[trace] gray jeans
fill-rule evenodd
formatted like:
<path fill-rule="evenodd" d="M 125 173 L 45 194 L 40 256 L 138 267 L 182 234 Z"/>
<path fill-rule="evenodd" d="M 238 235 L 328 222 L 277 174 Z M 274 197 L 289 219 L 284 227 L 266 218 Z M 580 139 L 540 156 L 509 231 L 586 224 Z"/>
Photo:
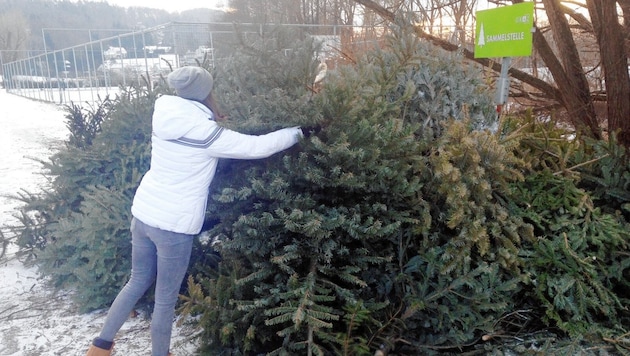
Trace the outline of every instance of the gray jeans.
<path fill-rule="evenodd" d="M 178 299 L 179 291 L 189 263 L 193 240 L 193 235 L 170 232 L 148 226 L 134 217 L 131 223 L 132 245 L 132 265 L 131 278 L 119 293 L 110 308 L 102 330 L 99 336 L 102 340 L 113 341 L 115 335 L 127 319 L 135 305 L 151 285 L 156 281 L 155 301 L 151 324 L 152 356 L 166 356 L 169 351 L 175 305 Z"/>

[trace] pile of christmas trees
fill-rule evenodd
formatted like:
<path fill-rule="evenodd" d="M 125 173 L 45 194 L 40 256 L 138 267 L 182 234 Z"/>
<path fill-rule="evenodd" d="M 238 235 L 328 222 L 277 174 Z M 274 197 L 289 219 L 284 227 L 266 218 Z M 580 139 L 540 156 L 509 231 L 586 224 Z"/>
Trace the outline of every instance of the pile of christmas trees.
<path fill-rule="evenodd" d="M 627 334 L 630 262 L 628 214 L 628 164 L 625 150 L 613 143 L 572 140 L 552 123 L 525 116 L 497 121 L 481 70 L 466 63 L 456 54 L 446 54 L 421 43 L 411 31 L 394 28 L 381 48 L 330 68 L 321 86 L 312 87 L 316 69 L 315 46 L 279 31 L 243 48 L 229 60 L 214 68 L 216 91 L 230 127 L 253 135 L 292 125 L 319 126 L 323 129 L 290 150 L 261 161 L 223 161 L 211 188 L 204 239 L 197 242 L 181 311 L 196 315 L 203 330 L 201 351 L 210 354 L 311 354 L 370 355 L 376 353 L 419 354 L 499 347 L 514 336 L 552 331 L 579 339 L 589 336 L 615 341 L 612 346 L 628 349 L 628 342 L 618 335 Z M 61 286 L 92 286 L 80 295 L 87 307 L 106 305 L 124 281 L 129 265 L 110 262 L 126 250 L 129 200 L 147 161 L 151 103 L 159 93 L 139 91 L 118 99 L 96 130 L 80 129 L 100 116 L 75 110 L 75 131 L 95 132 L 72 144 L 48 163 L 54 186 L 47 195 L 25 198 L 23 246 L 37 249 L 40 262 Z M 94 244 L 107 234 L 109 242 Z"/>

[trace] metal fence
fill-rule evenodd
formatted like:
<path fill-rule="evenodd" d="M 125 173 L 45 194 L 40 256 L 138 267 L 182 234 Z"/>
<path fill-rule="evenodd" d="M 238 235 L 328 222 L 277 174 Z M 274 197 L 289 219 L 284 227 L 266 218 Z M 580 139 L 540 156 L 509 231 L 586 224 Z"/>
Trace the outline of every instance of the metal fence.
<path fill-rule="evenodd" d="M 352 26 L 328 25 L 285 25 L 239 24 L 237 29 L 232 23 L 171 23 L 152 28 L 120 34 L 59 50 L 44 50 L 39 54 L 8 63 L 2 62 L 3 84 L 8 92 L 38 100 L 62 104 L 73 102 L 78 104 L 95 102 L 107 96 L 113 96 L 119 93 L 121 88 L 132 84 L 150 86 L 155 85 L 161 76 L 178 67 L 197 64 L 204 61 L 213 67 L 220 58 L 227 58 L 241 40 L 252 40 L 278 26 L 289 26 L 292 33 L 304 38 L 311 36 L 322 42 L 325 51 L 333 52 L 354 44 L 366 44 L 372 41 L 364 37 L 369 33 L 375 33 L 373 28 L 368 31 Z"/>

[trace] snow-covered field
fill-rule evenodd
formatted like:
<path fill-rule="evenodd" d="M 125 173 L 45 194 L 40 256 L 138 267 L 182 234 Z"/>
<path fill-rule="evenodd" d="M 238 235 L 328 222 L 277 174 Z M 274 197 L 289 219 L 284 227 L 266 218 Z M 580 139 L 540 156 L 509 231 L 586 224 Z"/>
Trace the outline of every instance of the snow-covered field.
<path fill-rule="evenodd" d="M 10 246 L 8 255 L 0 259 L 0 356 L 51 356 L 55 355 L 74 356 L 84 355 L 91 340 L 97 335 L 104 320 L 106 309 L 81 315 L 70 299 L 72 291 L 54 291 L 39 277 L 35 268 L 24 266 L 15 256 L 15 247 Z M 47 159 L 55 145 L 59 145 L 68 135 L 63 107 L 31 100 L 0 91 L 0 182 L 0 226 L 4 227 L 15 223 L 14 213 L 20 202 L 6 197 L 23 189 L 34 194 L 46 181 L 40 173 L 42 166 L 32 158 Z M 138 316 L 129 319 L 118 334 L 113 355 L 122 356 L 141 356 L 150 355 L 149 317 L 141 311 Z M 174 326 L 172 342 L 172 353 L 176 356 L 195 355 L 195 330 L 185 324 L 181 327 Z"/>

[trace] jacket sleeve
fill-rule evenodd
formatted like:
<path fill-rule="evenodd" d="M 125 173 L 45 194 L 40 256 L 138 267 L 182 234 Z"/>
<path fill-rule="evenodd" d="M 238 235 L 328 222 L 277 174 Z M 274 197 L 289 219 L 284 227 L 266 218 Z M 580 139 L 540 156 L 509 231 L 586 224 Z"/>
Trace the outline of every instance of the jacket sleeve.
<path fill-rule="evenodd" d="M 210 142 L 206 149 L 209 156 L 220 158 L 243 159 L 256 159 L 265 158 L 284 150 L 296 144 L 302 136 L 302 130 L 298 127 L 292 127 L 279 130 L 263 135 L 246 135 L 216 125 L 208 138 Z"/>

